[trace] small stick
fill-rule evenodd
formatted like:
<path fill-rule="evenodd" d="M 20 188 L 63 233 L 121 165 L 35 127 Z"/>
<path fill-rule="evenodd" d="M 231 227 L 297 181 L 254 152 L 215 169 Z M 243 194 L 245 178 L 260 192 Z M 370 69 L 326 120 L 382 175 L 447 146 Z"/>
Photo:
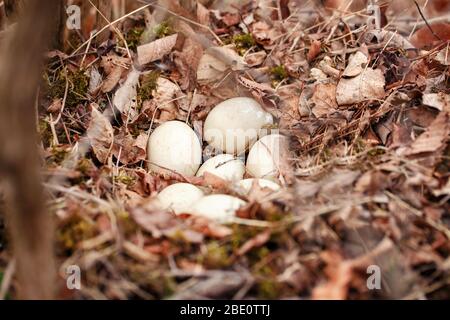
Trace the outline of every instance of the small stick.
<path fill-rule="evenodd" d="M 430 25 L 423 14 L 421 9 L 420 8 L 420 7 L 416 0 L 414 0 L 414 2 L 420 15 L 424 21 L 426 25 L 433 35 L 435 37 L 439 40 L 442 41 L 442 40 L 434 31 L 431 27 Z"/>

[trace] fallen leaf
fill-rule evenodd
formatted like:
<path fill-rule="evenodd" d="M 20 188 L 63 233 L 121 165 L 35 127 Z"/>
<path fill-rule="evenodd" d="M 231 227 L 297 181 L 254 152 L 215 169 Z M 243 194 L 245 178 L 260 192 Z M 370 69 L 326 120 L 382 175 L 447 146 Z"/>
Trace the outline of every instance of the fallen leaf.
<path fill-rule="evenodd" d="M 450 112 L 450 95 L 441 92 L 437 93 L 424 94 L 422 98 L 422 102 L 426 105 L 437 109 L 440 111 L 445 111 Z"/>
<path fill-rule="evenodd" d="M 380 99 L 384 97 L 385 93 L 384 87 L 385 85 L 385 79 L 383 73 L 378 69 L 368 68 L 358 76 L 348 79 L 342 77 L 337 86 L 336 94 L 336 98 L 338 105 L 344 105 L 353 104 L 373 99 Z"/>
<path fill-rule="evenodd" d="M 101 89 L 103 93 L 111 92 L 116 86 L 119 82 L 123 75 L 128 70 L 130 63 L 129 58 L 120 57 L 114 54 L 108 54 L 107 56 L 103 56 L 100 65 L 104 70 L 107 75 L 106 79 L 102 83 Z"/>
<path fill-rule="evenodd" d="M 425 25 L 418 29 L 412 36 L 410 41 L 416 48 L 421 49 L 426 48 L 430 48 L 444 41 L 450 40 L 450 23 L 434 23 L 429 26 Z M 431 32 L 430 28 L 433 30 Z"/>
<path fill-rule="evenodd" d="M 131 134 L 127 133 L 122 130 L 119 134 L 115 136 L 114 140 L 114 144 L 112 150 L 113 155 L 118 158 L 121 163 L 125 165 L 133 164 L 137 163 L 146 159 L 146 150 L 147 146 L 148 136 L 145 132 L 140 134 L 137 138 L 132 138 Z"/>
<path fill-rule="evenodd" d="M 175 45 L 177 40 L 177 33 L 154 41 L 150 43 L 137 47 L 138 61 L 139 65 L 144 65 L 151 62 L 162 59 L 166 55 L 170 53 Z"/>
<path fill-rule="evenodd" d="M 315 86 L 314 90 L 313 95 L 310 100 L 310 104 L 313 114 L 318 118 L 326 116 L 335 111 L 337 107 L 336 98 L 336 85 L 332 83 L 320 83 Z"/>
<path fill-rule="evenodd" d="M 175 103 L 174 99 L 184 94 L 176 84 L 165 78 L 159 77 L 156 84 L 157 84 L 156 88 L 153 92 L 153 98 L 158 108 L 162 113 L 159 120 L 163 121 L 174 120 L 176 117 L 177 111 L 177 107 Z"/>
<path fill-rule="evenodd" d="M 432 152 L 436 151 L 444 146 L 446 141 L 449 137 L 450 130 L 449 113 L 445 112 L 441 112 L 431 124 L 424 133 L 421 134 L 411 145 L 405 152 L 406 155 L 411 155 L 428 152 Z"/>
<path fill-rule="evenodd" d="M 434 56 L 434 60 L 435 60 L 443 65 L 448 66 L 450 65 L 450 51 L 448 46 L 446 46 L 446 47 L 439 51 L 435 57 Z"/>
<path fill-rule="evenodd" d="M 93 151 L 97 158 L 101 163 L 106 163 L 112 147 L 114 138 L 113 128 L 109 120 L 101 113 L 97 109 L 99 106 L 93 103 L 91 106 L 91 120 L 89 125 L 87 129 L 87 136 L 89 140 L 92 147 Z"/>
<path fill-rule="evenodd" d="M 342 76 L 349 77 L 354 77 L 359 75 L 366 68 L 368 61 L 368 59 L 366 55 L 360 51 L 358 51 L 350 57 L 348 65 L 344 71 Z"/>
<path fill-rule="evenodd" d="M 222 79 L 226 74 L 230 70 L 243 70 L 246 66 L 246 64 L 242 57 L 231 47 L 227 46 L 223 47 L 212 47 L 207 50 L 201 58 L 197 70 L 197 78 L 198 82 L 205 84 Z"/>
<path fill-rule="evenodd" d="M 129 74 L 125 82 L 116 92 L 113 99 L 113 104 L 121 113 L 133 118 L 137 115 L 133 108 L 136 106 L 137 88 L 139 81 L 139 77 L 141 73 L 138 71 L 133 69 Z"/>
<path fill-rule="evenodd" d="M 313 40 L 311 43 L 307 56 L 308 63 L 314 60 L 321 52 L 321 42 L 318 40 Z"/>

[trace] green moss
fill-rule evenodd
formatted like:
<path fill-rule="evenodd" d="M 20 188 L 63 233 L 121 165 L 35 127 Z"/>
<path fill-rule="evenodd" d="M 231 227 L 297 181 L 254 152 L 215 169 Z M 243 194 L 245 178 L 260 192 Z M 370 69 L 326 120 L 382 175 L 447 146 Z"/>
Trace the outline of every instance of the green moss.
<path fill-rule="evenodd" d="M 132 186 L 136 182 L 136 178 L 128 175 L 124 171 L 120 171 L 118 175 L 114 177 L 114 181 L 117 182 L 122 183 L 128 186 Z"/>
<path fill-rule="evenodd" d="M 258 281 L 257 288 L 259 298 L 264 299 L 275 299 L 280 296 L 280 292 L 281 286 L 276 280 L 277 274 L 267 265 L 261 268 L 257 274 L 259 279 Z"/>
<path fill-rule="evenodd" d="M 279 65 L 270 69 L 270 72 L 273 79 L 277 81 L 281 81 L 288 77 L 288 73 L 283 65 Z"/>
<path fill-rule="evenodd" d="M 118 223 L 125 236 L 129 236 L 135 234 L 139 228 L 138 227 L 138 226 L 127 211 L 122 210 L 116 213 L 116 214 L 118 221 Z"/>
<path fill-rule="evenodd" d="M 237 224 L 232 226 L 233 232 L 230 241 L 231 246 L 233 250 L 237 250 L 238 249 L 248 240 L 255 236 L 261 231 L 257 228 L 240 225 Z"/>
<path fill-rule="evenodd" d="M 140 85 L 137 91 L 137 100 L 138 108 L 141 108 L 144 101 L 148 100 L 152 98 L 153 91 L 157 88 L 157 81 L 160 76 L 160 72 L 158 71 L 152 71 L 148 74 L 144 75 L 140 83 Z"/>
<path fill-rule="evenodd" d="M 144 34 L 145 28 L 143 27 L 136 27 L 131 29 L 126 33 L 125 38 L 128 48 L 132 50 L 136 50 L 136 49 L 140 43 L 143 32 Z"/>
<path fill-rule="evenodd" d="M 66 87 L 67 82 L 68 83 L 67 98 L 66 96 L 65 107 L 70 109 L 75 107 L 79 104 L 85 102 L 88 98 L 87 96 L 89 84 L 89 78 L 83 70 L 78 70 L 74 71 L 66 70 L 68 71 L 61 70 L 56 76 L 55 80 L 52 83 L 47 75 L 44 80 L 47 80 L 48 88 L 47 87 L 48 97 L 51 99 L 64 98 Z"/>
<path fill-rule="evenodd" d="M 53 147 L 51 153 L 51 154 L 46 160 L 48 165 L 55 164 L 61 164 L 65 159 L 68 153 L 68 151 L 66 148 L 60 147 Z"/>
<path fill-rule="evenodd" d="M 235 45 L 237 50 L 240 55 L 244 55 L 246 51 L 247 51 L 252 47 L 256 45 L 256 43 L 253 37 L 250 33 L 245 33 L 247 34 L 242 34 L 234 35 L 232 38 L 232 43 Z"/>
<path fill-rule="evenodd" d="M 49 123 L 44 119 L 40 119 L 39 122 L 38 128 L 40 139 L 44 144 L 46 146 L 48 146 L 52 144 L 53 137 Z"/>
<path fill-rule="evenodd" d="M 93 167 L 92 161 L 86 158 L 83 158 L 78 161 L 76 169 L 82 173 L 83 175 L 87 175 L 89 174 L 89 170 Z"/>
<path fill-rule="evenodd" d="M 169 20 L 166 20 L 156 26 L 153 30 L 154 33 L 158 39 L 161 38 L 174 34 L 175 32 Z"/>
<path fill-rule="evenodd" d="M 64 251 L 72 252 L 76 250 L 78 245 L 81 241 L 89 239 L 95 236 L 96 232 L 95 226 L 91 223 L 82 217 L 78 215 L 74 215 L 65 223 L 66 224 L 58 229 L 56 238 L 58 243 Z"/>
<path fill-rule="evenodd" d="M 217 241 L 213 241 L 207 245 L 207 253 L 200 257 L 200 261 L 198 261 L 207 267 L 211 269 L 224 268 L 228 267 L 231 263 L 230 255 L 226 247 L 227 246 L 221 246 Z"/>
<path fill-rule="evenodd" d="M 174 278 L 165 274 L 162 270 L 155 270 L 147 265 L 133 263 L 133 264 L 129 266 L 129 275 L 130 280 L 136 283 L 140 283 L 140 286 L 145 287 L 146 291 L 150 292 L 157 295 L 157 298 L 164 298 L 169 296 L 173 294 L 176 290 L 177 284 Z M 164 265 L 160 267 L 164 269 Z"/>

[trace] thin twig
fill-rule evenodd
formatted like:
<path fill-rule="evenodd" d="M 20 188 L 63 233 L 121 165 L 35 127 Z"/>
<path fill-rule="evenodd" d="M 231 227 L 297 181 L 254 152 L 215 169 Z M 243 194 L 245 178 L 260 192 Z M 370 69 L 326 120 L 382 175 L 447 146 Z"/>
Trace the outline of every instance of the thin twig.
<path fill-rule="evenodd" d="M 420 15 L 424 21 L 426 25 L 433 35 L 434 36 L 439 40 L 442 41 L 442 39 L 435 33 L 426 19 L 419 5 L 416 0 L 414 0 L 414 2 Z"/>

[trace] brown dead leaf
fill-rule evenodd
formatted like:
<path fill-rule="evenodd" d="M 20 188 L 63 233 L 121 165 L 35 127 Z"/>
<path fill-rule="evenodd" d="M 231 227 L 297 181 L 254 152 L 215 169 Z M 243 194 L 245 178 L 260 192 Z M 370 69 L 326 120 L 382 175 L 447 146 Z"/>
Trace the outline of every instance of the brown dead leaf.
<path fill-rule="evenodd" d="M 308 63 L 314 60 L 321 52 L 321 42 L 318 40 L 313 40 L 311 43 L 307 56 Z"/>
<path fill-rule="evenodd" d="M 197 79 L 200 83 L 205 84 L 220 80 L 224 77 L 229 70 L 242 70 L 245 68 L 246 64 L 242 57 L 230 46 L 226 46 L 222 47 L 212 47 L 207 50 L 201 58 L 197 70 Z"/>
<path fill-rule="evenodd" d="M 156 104 L 161 112 L 160 120 L 162 121 L 175 120 L 177 113 L 177 106 L 175 103 L 174 99 L 182 95 L 181 89 L 174 83 L 167 79 L 160 76 L 157 80 L 157 84 L 156 88 L 153 92 L 153 97 Z"/>
<path fill-rule="evenodd" d="M 139 46 L 137 49 L 138 58 L 138 62 L 141 66 L 151 62 L 162 59 L 163 57 L 171 52 L 177 41 L 177 33 L 154 41 L 150 43 L 143 45 Z"/>
<path fill-rule="evenodd" d="M 131 213 L 133 218 L 139 226 L 150 233 L 151 233 L 154 238 L 160 238 L 164 236 L 171 238 L 182 239 L 190 243 L 202 243 L 204 238 L 203 235 L 195 231 L 186 228 L 186 227 L 174 214 L 160 210 L 157 201 L 150 199 L 144 206 L 132 208 Z"/>
<path fill-rule="evenodd" d="M 385 79 L 381 70 L 368 68 L 358 76 L 348 79 L 342 77 L 337 86 L 336 93 L 336 98 L 338 105 L 345 105 L 357 103 L 372 99 L 380 99 L 384 97 L 385 93 L 384 87 L 385 85 Z"/>
<path fill-rule="evenodd" d="M 315 86 L 314 90 L 313 95 L 310 100 L 311 104 L 312 113 L 318 118 L 326 116 L 336 111 L 337 106 L 336 99 L 336 85 L 332 83 L 328 83 L 324 84 L 320 83 Z"/>
<path fill-rule="evenodd" d="M 137 86 L 139 82 L 140 72 L 133 69 L 128 75 L 127 79 L 124 83 L 116 92 L 113 99 L 113 105 L 124 115 L 130 118 L 134 118 L 138 113 L 133 109 L 136 105 L 137 90 Z"/>
<path fill-rule="evenodd" d="M 430 28 L 427 24 L 417 30 L 412 36 L 410 41 L 415 47 L 420 49 L 425 48 L 430 48 L 444 41 L 450 40 L 450 23 L 435 23 L 430 26 Z M 431 27 L 433 31 L 430 30 Z"/>
<path fill-rule="evenodd" d="M 146 133 L 141 133 L 137 138 L 133 138 L 130 133 L 126 133 L 123 129 L 119 134 L 115 136 L 114 140 L 114 144 L 112 150 L 113 155 L 118 158 L 121 163 L 125 165 L 134 164 L 146 159 L 146 152 L 148 136 Z"/>
<path fill-rule="evenodd" d="M 441 148 L 443 148 L 445 144 L 449 137 L 450 130 L 449 113 L 447 112 L 441 112 L 431 124 L 424 133 L 421 134 L 411 145 L 405 152 L 406 155 L 412 155 L 422 153 L 430 152 L 434 152 Z"/>
<path fill-rule="evenodd" d="M 343 258 L 337 253 L 328 251 L 323 253 L 322 257 L 327 264 L 325 272 L 329 278 L 328 282 L 321 284 L 313 289 L 312 295 L 312 299 L 321 300 L 342 300 L 347 298 L 348 290 L 353 274 L 353 267 L 351 263 L 343 260 Z"/>
<path fill-rule="evenodd" d="M 210 12 L 201 2 L 197 2 L 197 19 L 200 24 L 207 26 L 210 24 Z"/>
<path fill-rule="evenodd" d="M 194 230 L 199 232 L 205 235 L 205 236 L 220 239 L 230 236 L 233 232 L 231 229 L 223 225 L 217 223 L 206 218 L 198 216 L 191 216 L 188 221 L 191 225 Z"/>
<path fill-rule="evenodd" d="M 267 56 L 267 53 L 264 51 L 257 51 L 259 52 L 251 53 L 245 56 L 245 61 L 248 65 L 249 67 L 253 67 L 262 64 L 265 60 Z"/>
<path fill-rule="evenodd" d="M 93 151 L 97 158 L 101 163 L 106 163 L 111 151 L 113 145 L 114 137 L 113 128 L 109 120 L 101 113 L 97 109 L 99 106 L 93 103 L 91 106 L 91 120 L 89 125 L 87 129 L 87 136 L 90 141 Z"/>
<path fill-rule="evenodd" d="M 188 38 L 184 41 L 183 48 L 181 52 L 174 52 L 174 61 L 176 65 L 181 76 L 181 78 L 178 82 L 183 90 L 194 87 L 196 83 L 196 75 L 200 60 L 203 54 L 203 46 L 192 39 Z"/>
<path fill-rule="evenodd" d="M 101 90 L 105 93 L 110 92 L 114 89 L 119 82 L 122 77 L 127 71 L 130 65 L 130 60 L 127 58 L 121 57 L 111 53 L 106 56 L 103 56 L 100 65 L 104 70 L 107 76 L 103 82 L 101 86 Z"/>
<path fill-rule="evenodd" d="M 362 52 L 358 50 L 355 54 L 350 57 L 348 65 L 344 71 L 342 76 L 349 77 L 354 77 L 359 75 L 365 68 L 367 66 L 368 60 L 367 56 Z"/>
<path fill-rule="evenodd" d="M 239 24 L 241 20 L 241 17 L 239 13 L 233 13 L 227 12 L 223 14 L 221 21 L 228 27 L 230 27 Z"/>
<path fill-rule="evenodd" d="M 437 110 L 442 111 L 450 112 L 450 95 L 442 92 L 438 92 L 440 93 L 434 93 L 424 94 L 422 98 L 423 104 L 424 104 L 437 109 Z"/>

